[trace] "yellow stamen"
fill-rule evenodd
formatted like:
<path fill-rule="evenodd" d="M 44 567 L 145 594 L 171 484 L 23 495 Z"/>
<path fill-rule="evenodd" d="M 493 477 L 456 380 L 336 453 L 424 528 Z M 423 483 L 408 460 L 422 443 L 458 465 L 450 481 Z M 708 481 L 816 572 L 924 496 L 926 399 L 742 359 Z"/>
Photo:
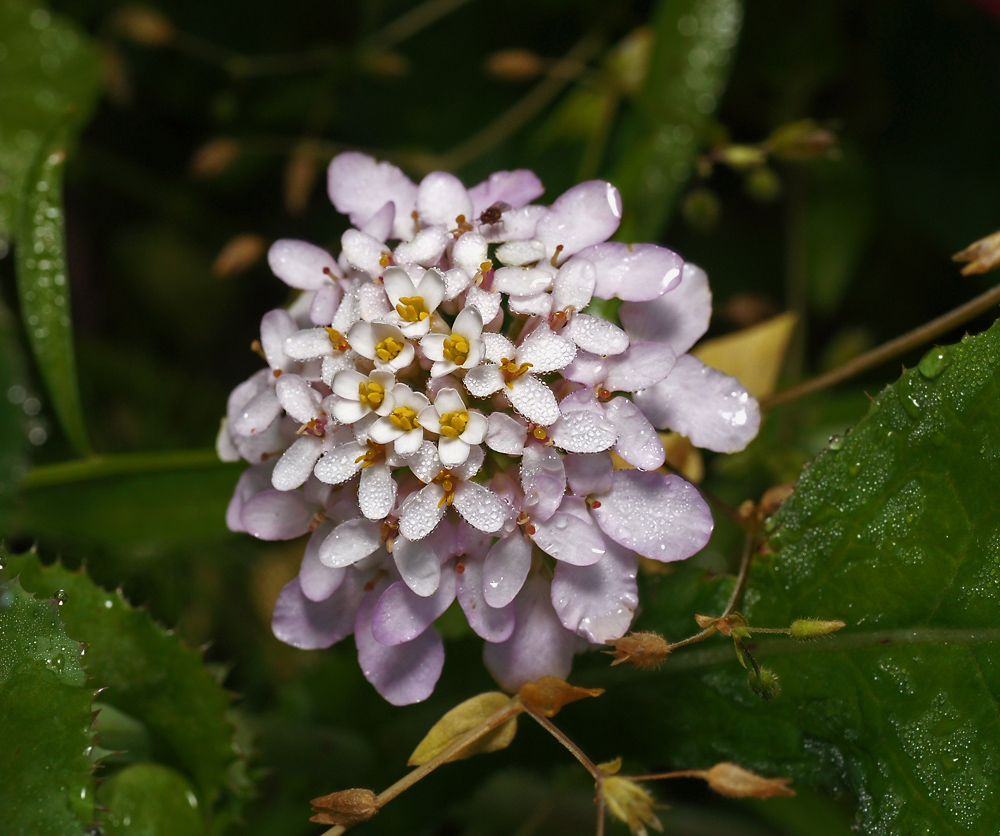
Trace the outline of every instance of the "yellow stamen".
<path fill-rule="evenodd" d="M 403 406 L 395 408 L 389 416 L 390 422 L 396 427 L 405 431 L 409 431 L 417 428 L 420 426 L 417 420 L 417 414 L 413 409 Z"/>
<path fill-rule="evenodd" d="M 429 316 L 424 299 L 420 296 L 414 296 L 412 297 L 400 297 L 400 303 L 395 306 L 395 310 L 404 321 L 413 323 L 426 320 Z"/>
<path fill-rule="evenodd" d="M 506 385 L 508 389 L 512 388 L 513 381 L 524 375 L 532 367 L 532 363 L 523 363 L 518 366 L 515 359 L 502 358 L 499 368 L 503 373 L 506 380 Z"/>
<path fill-rule="evenodd" d="M 443 358 L 460 366 L 467 361 L 470 350 L 470 346 L 468 340 L 460 334 L 454 334 L 444 339 L 443 346 Z"/>
<path fill-rule="evenodd" d="M 392 263 L 392 257 L 391 253 L 383 251 L 380 257 L 379 263 L 381 267 L 385 268 L 389 267 Z"/>
<path fill-rule="evenodd" d="M 469 419 L 469 415 L 467 411 L 455 411 L 440 416 L 440 434 L 448 438 L 456 438 L 462 434 L 466 428 Z"/>
<path fill-rule="evenodd" d="M 363 462 L 362 469 L 367 468 L 375 464 L 382 459 L 384 451 L 383 446 L 374 442 L 368 441 L 369 449 L 363 454 L 355 459 L 355 463 L 359 462 Z"/>
<path fill-rule="evenodd" d="M 405 343 L 398 340 L 393 337 L 387 337 L 375 345 L 374 351 L 377 358 L 383 362 L 387 363 L 395 359 L 403 349 Z"/>
<path fill-rule="evenodd" d="M 450 505 L 453 503 L 455 486 L 451 473 L 446 470 L 440 470 L 438 476 L 434 478 L 433 483 L 440 485 L 444 491 L 444 495 L 439 502 L 439 507 L 446 505 Z"/>
<path fill-rule="evenodd" d="M 323 328 L 327 333 L 331 343 L 336 351 L 346 351 L 350 348 L 349 344 L 341 333 L 329 326 Z"/>
<path fill-rule="evenodd" d="M 378 408 L 384 401 L 384 388 L 379 384 L 375 382 L 361 382 L 359 385 L 359 401 L 364 405 L 374 410 Z"/>
<path fill-rule="evenodd" d="M 539 440 L 545 440 L 547 436 L 545 428 L 540 426 L 536 426 L 532 432 L 534 437 Z"/>

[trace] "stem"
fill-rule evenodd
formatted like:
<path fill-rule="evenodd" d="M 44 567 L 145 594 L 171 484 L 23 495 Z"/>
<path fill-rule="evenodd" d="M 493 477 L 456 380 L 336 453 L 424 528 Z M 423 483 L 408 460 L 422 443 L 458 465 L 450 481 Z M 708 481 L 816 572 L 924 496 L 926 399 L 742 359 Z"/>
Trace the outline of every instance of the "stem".
<path fill-rule="evenodd" d="M 455 755 L 511 718 L 528 709 L 522 705 L 517 697 L 513 697 L 508 704 L 492 714 L 460 737 L 431 759 L 412 770 L 377 796 L 377 804 L 380 808 L 393 799 L 441 765 L 451 760 Z M 348 829 L 342 825 L 337 825 L 321 834 L 324 836 L 340 836 Z"/>
<path fill-rule="evenodd" d="M 586 69 L 586 63 L 600 51 L 604 43 L 595 30 L 580 40 L 553 68 L 552 72 L 519 101 L 488 125 L 438 158 L 437 163 L 444 169 L 453 170 L 461 167 L 474 160 L 510 136 L 546 107 L 566 86 Z"/>
<path fill-rule="evenodd" d="M 962 325 L 1000 303 L 1000 284 L 949 312 L 848 362 L 826 373 L 814 377 L 788 389 L 761 400 L 761 407 L 767 409 L 786 404 L 828 388 L 866 371 L 932 340 L 936 337 Z"/>
<path fill-rule="evenodd" d="M 595 833 L 595 836 L 604 836 L 605 828 L 605 813 L 603 797 L 598 793 L 596 801 L 597 811 L 597 821 Z"/>
<path fill-rule="evenodd" d="M 548 719 L 530 705 L 524 705 L 522 709 L 559 741 L 587 770 L 596 781 L 600 782 L 603 776 L 598 768 L 582 750 L 563 732 Z"/>
<path fill-rule="evenodd" d="M 225 468 L 231 466 L 220 461 L 214 449 L 199 450 L 96 455 L 81 459 L 36 467 L 27 473 L 21 483 L 21 488 L 37 488 L 76 482 L 87 481 L 121 475 L 159 473 L 180 470 Z"/>
<path fill-rule="evenodd" d="M 385 51 L 399 44 L 464 5 L 469 0 L 427 0 L 425 2 L 397 18 L 378 31 L 363 39 L 360 46 L 364 48 L 375 48 Z"/>
<path fill-rule="evenodd" d="M 636 781 L 643 781 L 682 778 L 703 778 L 705 774 L 705 770 L 692 770 L 684 770 L 662 773 L 637 776 L 629 776 L 629 780 Z"/>

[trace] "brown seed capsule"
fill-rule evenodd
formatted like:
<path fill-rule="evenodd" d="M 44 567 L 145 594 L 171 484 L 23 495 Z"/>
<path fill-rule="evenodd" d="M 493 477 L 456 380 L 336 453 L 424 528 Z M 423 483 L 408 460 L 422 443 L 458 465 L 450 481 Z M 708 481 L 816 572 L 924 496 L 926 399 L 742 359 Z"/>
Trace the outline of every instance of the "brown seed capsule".
<path fill-rule="evenodd" d="M 603 652 L 614 657 L 613 666 L 626 663 L 641 669 L 649 669 L 658 667 L 667 657 L 670 651 L 668 642 L 659 634 L 652 632 L 635 632 L 615 640 L 608 642 L 615 650 Z"/>
<path fill-rule="evenodd" d="M 760 776 L 733 763 L 724 762 L 715 765 L 704 773 L 704 778 L 713 790 L 725 796 L 737 798 L 758 798 L 763 799 L 780 796 L 791 797 L 796 794 L 788 785 L 792 779 L 786 777 L 770 779 Z"/>
<path fill-rule="evenodd" d="M 329 794 L 310 801 L 316 814 L 309 820 L 318 824 L 351 826 L 369 819 L 377 813 L 379 807 L 376 795 L 372 790 L 356 788 Z"/>
<path fill-rule="evenodd" d="M 1000 230 L 975 242 L 952 257 L 953 261 L 958 262 L 962 261 L 969 262 L 961 271 L 962 275 L 969 275 L 983 273 L 1000 266 Z"/>

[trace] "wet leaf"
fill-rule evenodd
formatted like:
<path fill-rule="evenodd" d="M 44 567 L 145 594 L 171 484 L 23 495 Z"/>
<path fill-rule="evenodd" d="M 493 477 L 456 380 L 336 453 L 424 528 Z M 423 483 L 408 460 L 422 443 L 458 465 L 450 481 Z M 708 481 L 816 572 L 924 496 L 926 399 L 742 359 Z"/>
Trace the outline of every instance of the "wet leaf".
<path fill-rule="evenodd" d="M 66 158 L 67 136 L 61 128 L 54 137 L 43 144 L 35 161 L 28 170 L 17 217 L 16 273 L 22 318 L 26 333 L 57 417 L 71 443 L 78 452 L 86 453 L 90 447 L 85 426 L 77 379 L 72 333 L 62 198 L 62 177 Z"/>
<path fill-rule="evenodd" d="M 60 620 L 55 601 L 35 599 L 16 579 L 0 583 L 0 738 L 4 754 L 0 761 L 0 808 L 3 812 L 3 832 L 44 836 L 68 836 L 82 833 L 94 817 L 94 784 L 90 754 L 93 689 L 85 686 L 86 676 L 81 665 L 81 645 L 68 637 Z"/>
<path fill-rule="evenodd" d="M 15 328 L 15 320 L 4 304 L 0 301 L 0 496 L 12 493 L 27 467 L 26 451 L 28 446 L 26 419 L 23 404 L 26 397 L 23 353 Z"/>
<path fill-rule="evenodd" d="M 633 111 L 623 126 L 616 162 L 606 177 L 617 185 L 623 195 L 624 217 L 617 237 L 626 241 L 657 240 L 689 175 L 701 142 L 705 141 L 710 117 L 726 84 L 731 54 L 737 42 L 742 19 L 742 3 L 738 0 L 660 0 L 652 20 L 654 39 L 645 82 L 634 101 Z"/>
<path fill-rule="evenodd" d="M 99 799 L 108 810 L 99 818 L 105 836 L 169 836 L 174 833 L 189 836 L 202 836 L 206 831 L 205 823 L 195 794 L 188 780 L 174 769 L 153 763 L 140 763 L 128 767 L 109 778 L 100 788 Z"/>
<path fill-rule="evenodd" d="M 203 666 L 200 654 L 157 625 L 147 611 L 132 608 L 119 593 L 108 593 L 96 586 L 83 571 L 71 572 L 58 564 L 43 566 L 35 553 L 7 557 L 6 576 L 19 576 L 23 584 L 37 595 L 53 596 L 62 591 L 60 612 L 69 634 L 87 644 L 85 663 L 90 685 L 103 688 L 101 700 L 142 723 L 148 733 L 152 759 L 180 770 L 189 777 L 202 804 L 211 805 L 228 785 L 227 771 L 237 757 L 232 745 L 233 731 L 225 716 L 231 698 Z"/>
<path fill-rule="evenodd" d="M 788 312 L 774 317 L 766 321 L 727 335 L 701 342 L 692 353 L 708 365 L 738 379 L 754 397 L 760 398 L 770 394 L 775 390 L 789 343 L 797 323 L 796 314 Z"/>
<path fill-rule="evenodd" d="M 416 766 L 427 762 L 492 715 L 511 704 L 511 697 L 501 692 L 486 692 L 469 699 L 449 711 L 435 724 L 410 756 L 408 765 Z M 476 754 L 497 751 L 509 746 L 516 734 L 517 718 L 515 714 L 479 740 L 455 754 L 450 760 L 460 760 Z"/>
<path fill-rule="evenodd" d="M 645 674 L 642 686 L 630 689 L 628 710 L 641 719 L 647 757 L 681 767 L 722 759 L 737 761 L 754 771 L 811 783 L 856 802 L 856 829 L 872 836 L 923 833 L 992 836 L 1000 825 L 1000 766 L 993 742 L 1000 733 L 1000 637 L 996 616 L 1000 593 L 1000 530 L 994 504 L 1000 488 L 1000 423 L 995 406 L 1000 398 L 1000 326 L 949 348 L 933 349 L 920 365 L 882 392 L 854 431 L 823 454 L 802 474 L 795 491 L 772 520 L 771 554 L 757 557 L 741 610 L 751 624 L 786 624 L 798 618 L 844 619 L 848 627 L 813 644 L 786 639 L 757 640 L 751 652 L 781 678 L 784 691 L 770 703 L 760 702 L 748 691 L 745 674 L 721 640 L 674 654 L 659 674 Z M 657 622 L 656 601 L 647 597 L 644 623 Z"/>
<path fill-rule="evenodd" d="M 566 705 L 590 697 L 597 697 L 606 692 L 601 688 L 590 689 L 578 687 L 552 676 L 546 676 L 534 683 L 528 683 L 522 686 L 519 692 L 519 696 L 522 702 L 547 717 L 553 717 Z"/>

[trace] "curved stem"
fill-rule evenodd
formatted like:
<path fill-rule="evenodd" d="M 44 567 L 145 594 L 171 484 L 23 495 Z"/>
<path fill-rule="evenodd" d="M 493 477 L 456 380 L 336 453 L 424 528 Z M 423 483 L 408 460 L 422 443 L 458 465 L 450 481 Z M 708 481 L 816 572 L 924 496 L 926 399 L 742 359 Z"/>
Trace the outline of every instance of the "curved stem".
<path fill-rule="evenodd" d="M 528 714 L 559 741 L 587 770 L 598 783 L 603 777 L 600 771 L 590 758 L 563 732 L 546 717 L 536 710 L 529 704 L 524 704 L 524 711 Z"/>
<path fill-rule="evenodd" d="M 767 409 L 786 404 L 828 388 L 901 355 L 965 323 L 1000 303 L 1000 284 L 951 311 L 840 366 L 783 391 L 761 400 L 761 408 Z"/>

